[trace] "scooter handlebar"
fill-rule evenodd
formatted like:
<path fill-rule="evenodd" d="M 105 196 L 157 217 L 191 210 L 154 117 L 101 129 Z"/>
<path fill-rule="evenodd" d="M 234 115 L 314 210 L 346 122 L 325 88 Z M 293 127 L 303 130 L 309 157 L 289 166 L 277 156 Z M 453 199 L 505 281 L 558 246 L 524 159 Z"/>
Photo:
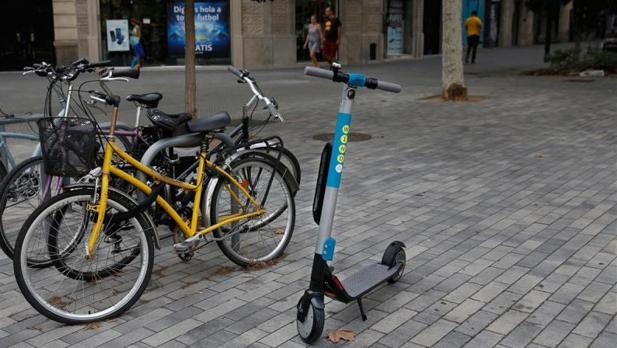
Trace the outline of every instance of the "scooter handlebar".
<path fill-rule="evenodd" d="M 357 87 L 365 87 L 371 89 L 378 89 L 389 92 L 398 93 L 403 89 L 400 85 L 395 83 L 379 80 L 374 78 L 368 78 L 359 74 L 349 74 L 338 71 L 337 72 L 313 67 L 306 67 L 304 71 L 305 75 L 331 80 L 335 82 L 341 82 L 356 86 Z M 353 80 L 351 84 L 349 80 Z"/>

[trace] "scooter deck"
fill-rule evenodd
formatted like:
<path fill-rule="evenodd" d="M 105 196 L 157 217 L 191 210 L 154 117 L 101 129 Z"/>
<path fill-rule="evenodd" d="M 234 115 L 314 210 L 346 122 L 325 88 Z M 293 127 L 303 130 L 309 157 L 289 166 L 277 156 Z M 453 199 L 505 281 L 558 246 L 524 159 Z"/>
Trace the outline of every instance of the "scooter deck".
<path fill-rule="evenodd" d="M 341 281 L 346 293 L 353 298 L 357 298 L 362 296 L 390 278 L 398 271 L 399 267 L 388 268 L 388 266 L 378 263 L 374 263 L 358 270 L 357 272 L 349 276 Z"/>

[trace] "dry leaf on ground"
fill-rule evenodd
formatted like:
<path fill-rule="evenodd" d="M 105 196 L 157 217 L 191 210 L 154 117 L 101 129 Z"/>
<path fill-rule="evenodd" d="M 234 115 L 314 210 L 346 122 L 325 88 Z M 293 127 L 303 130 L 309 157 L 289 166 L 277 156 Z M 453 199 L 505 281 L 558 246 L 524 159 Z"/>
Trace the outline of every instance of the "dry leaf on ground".
<path fill-rule="evenodd" d="M 341 330 L 336 330 L 328 331 L 328 334 L 327 339 L 331 341 L 333 343 L 337 343 L 341 340 L 352 342 L 355 340 L 355 332 L 351 330 L 339 329 Z"/>

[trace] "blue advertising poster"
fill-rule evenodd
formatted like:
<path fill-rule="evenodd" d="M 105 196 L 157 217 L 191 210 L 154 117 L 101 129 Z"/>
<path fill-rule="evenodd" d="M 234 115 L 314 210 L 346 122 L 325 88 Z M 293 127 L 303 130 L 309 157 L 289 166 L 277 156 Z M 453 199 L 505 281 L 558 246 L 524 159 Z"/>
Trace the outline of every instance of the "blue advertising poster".
<path fill-rule="evenodd" d="M 196 54 L 208 58 L 230 58 L 229 9 L 229 0 L 213 0 L 215 1 L 199 2 L 195 2 L 195 16 Z M 185 39 L 184 10 L 185 6 L 184 2 L 175 2 L 168 5 L 168 18 L 167 29 L 168 51 L 169 55 L 174 56 L 184 56 Z"/>

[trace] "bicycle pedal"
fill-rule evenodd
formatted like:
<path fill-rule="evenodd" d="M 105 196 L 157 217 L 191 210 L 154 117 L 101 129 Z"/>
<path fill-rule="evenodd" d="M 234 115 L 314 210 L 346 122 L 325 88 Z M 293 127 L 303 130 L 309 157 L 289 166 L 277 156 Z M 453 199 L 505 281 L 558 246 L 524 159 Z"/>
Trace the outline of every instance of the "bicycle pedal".
<path fill-rule="evenodd" d="M 174 249 L 176 253 L 180 254 L 187 253 L 192 251 L 194 247 L 194 243 L 191 241 L 184 240 L 186 241 L 174 244 Z"/>

